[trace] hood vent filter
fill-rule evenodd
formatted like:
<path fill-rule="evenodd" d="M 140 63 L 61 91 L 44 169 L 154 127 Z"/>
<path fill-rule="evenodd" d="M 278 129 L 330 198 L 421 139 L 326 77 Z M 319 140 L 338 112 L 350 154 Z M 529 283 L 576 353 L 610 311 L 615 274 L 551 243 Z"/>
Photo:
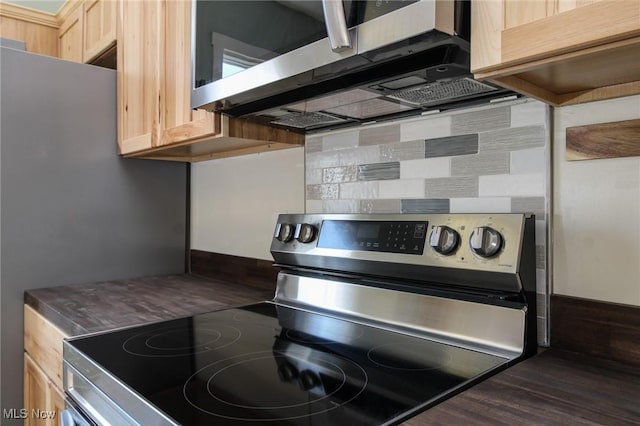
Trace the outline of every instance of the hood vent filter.
<path fill-rule="evenodd" d="M 419 87 L 399 91 L 387 96 L 391 98 L 415 105 L 422 106 L 434 103 L 439 103 L 445 100 L 449 101 L 453 99 L 462 98 L 468 96 L 497 91 L 497 88 L 474 80 L 470 78 L 460 78 L 462 79 L 442 80 Z"/>
<path fill-rule="evenodd" d="M 331 115 L 318 112 L 311 112 L 307 113 L 294 113 L 281 117 L 277 120 L 270 123 L 295 128 L 307 129 L 319 126 L 323 126 L 347 122 L 348 120 L 337 117 Z"/>

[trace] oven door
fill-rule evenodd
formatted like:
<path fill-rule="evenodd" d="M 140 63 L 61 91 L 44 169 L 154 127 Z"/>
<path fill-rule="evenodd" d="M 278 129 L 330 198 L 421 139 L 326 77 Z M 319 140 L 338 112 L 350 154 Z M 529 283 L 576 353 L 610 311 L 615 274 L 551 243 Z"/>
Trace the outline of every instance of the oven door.
<path fill-rule="evenodd" d="M 193 71 L 192 108 L 220 109 L 276 95 L 296 87 L 305 86 L 322 78 L 323 73 L 338 74 L 372 64 L 370 59 L 360 55 L 438 28 L 440 21 L 448 20 L 453 33 L 453 2 L 437 2 L 433 0 L 354 1 L 316 0 L 210 1 L 193 1 L 192 28 L 192 67 Z"/>
<path fill-rule="evenodd" d="M 64 360 L 64 389 L 67 396 L 61 422 L 62 426 L 73 425 L 83 426 L 88 425 L 140 425 L 138 423 L 94 384 L 87 376 L 92 377 L 99 382 L 102 378 L 87 367 L 83 374 L 68 362 Z"/>
<path fill-rule="evenodd" d="M 60 426 L 98 426 L 96 422 L 92 419 L 85 413 L 82 410 L 74 401 L 69 398 L 65 398 L 65 408 L 62 412 L 60 418 Z"/>

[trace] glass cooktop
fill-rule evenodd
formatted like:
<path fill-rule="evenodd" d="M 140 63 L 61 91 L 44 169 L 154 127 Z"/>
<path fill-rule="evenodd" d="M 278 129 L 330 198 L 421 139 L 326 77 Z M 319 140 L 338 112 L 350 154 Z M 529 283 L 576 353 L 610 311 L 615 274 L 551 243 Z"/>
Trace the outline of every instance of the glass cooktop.
<path fill-rule="evenodd" d="M 224 310 L 71 340 L 70 344 L 82 352 L 177 423 L 185 425 L 236 424 L 290 424 L 294 425 L 361 424 L 381 424 L 398 422 L 443 399 L 488 372 L 506 364 L 507 359 L 330 317 L 265 302 L 240 308 Z"/>

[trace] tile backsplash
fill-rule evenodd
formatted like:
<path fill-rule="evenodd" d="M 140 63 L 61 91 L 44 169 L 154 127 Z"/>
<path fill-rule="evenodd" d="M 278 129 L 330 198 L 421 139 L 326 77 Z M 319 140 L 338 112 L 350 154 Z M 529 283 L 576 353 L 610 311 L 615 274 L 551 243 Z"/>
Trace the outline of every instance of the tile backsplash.
<path fill-rule="evenodd" d="M 422 116 L 417 118 L 309 135 L 306 140 L 305 163 L 306 187 L 306 212 L 312 213 L 485 213 L 531 212 L 536 214 L 538 313 L 539 344 L 548 345 L 547 318 L 548 296 L 546 234 L 549 207 L 550 143 L 549 108 L 541 102 L 523 99 L 492 105 Z"/>

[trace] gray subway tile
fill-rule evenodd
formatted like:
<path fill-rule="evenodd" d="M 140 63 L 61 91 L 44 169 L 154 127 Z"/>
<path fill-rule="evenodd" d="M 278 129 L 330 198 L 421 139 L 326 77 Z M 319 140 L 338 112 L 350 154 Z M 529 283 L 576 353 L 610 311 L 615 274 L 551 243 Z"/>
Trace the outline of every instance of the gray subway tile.
<path fill-rule="evenodd" d="M 550 107 L 542 102 L 531 99 L 529 99 L 523 102 L 519 102 L 511 105 L 511 127 L 518 127 L 537 124 L 543 124 L 547 122 L 547 116 Z"/>
<path fill-rule="evenodd" d="M 534 213 L 538 219 L 543 219 L 545 216 L 545 212 L 546 208 L 545 197 L 512 197 L 511 202 L 511 209 L 512 213 Z"/>
<path fill-rule="evenodd" d="M 375 181 L 367 182 L 361 181 L 363 182 L 344 183 L 340 185 L 339 194 L 339 198 L 344 200 L 349 199 L 376 199 L 379 195 L 379 182 Z"/>
<path fill-rule="evenodd" d="M 547 323 L 546 318 L 542 317 L 537 317 L 537 343 L 542 346 L 549 346 L 549 342 L 547 332 Z"/>
<path fill-rule="evenodd" d="M 313 168 L 324 168 L 362 164 L 376 163 L 380 161 L 380 150 L 376 145 L 369 147 L 360 147 L 307 154 L 305 157 L 305 166 Z"/>
<path fill-rule="evenodd" d="M 379 147 L 375 146 L 371 146 L 369 147 L 358 147 L 351 149 L 345 149 L 339 152 L 338 165 L 347 166 L 352 165 L 376 163 L 380 162 L 380 154 Z"/>
<path fill-rule="evenodd" d="M 305 203 L 305 213 L 322 213 L 323 201 L 321 200 L 311 200 L 307 199 Z"/>
<path fill-rule="evenodd" d="M 381 160 L 386 161 L 401 161 L 425 158 L 425 140 L 417 140 L 412 141 L 380 145 L 380 152 Z"/>
<path fill-rule="evenodd" d="M 353 166 L 346 166 L 334 167 L 326 168 L 322 170 L 322 183 L 335 183 L 352 182 L 357 180 L 358 169 L 355 165 Z"/>
<path fill-rule="evenodd" d="M 307 167 L 305 173 L 305 181 L 306 185 L 316 184 L 320 184 L 324 182 L 322 181 L 323 177 L 323 169 L 316 169 Z"/>
<path fill-rule="evenodd" d="M 541 308 L 543 308 L 548 305 L 547 304 L 547 294 L 545 293 L 537 292 L 536 294 L 537 308 L 538 306 L 537 315 L 539 317 L 545 317 L 546 315 L 546 311 Z"/>
<path fill-rule="evenodd" d="M 452 134 L 464 134 L 484 132 L 498 129 L 509 128 L 511 121 L 511 108 L 508 106 L 483 109 L 471 112 L 452 115 Z"/>
<path fill-rule="evenodd" d="M 358 200 L 323 200 L 323 213 L 343 213 L 348 214 L 355 213 L 359 213 L 360 204 Z"/>
<path fill-rule="evenodd" d="M 468 134 L 431 139 L 425 140 L 425 158 L 435 157 L 454 156 L 470 154 L 474 154 L 478 152 L 478 134 Z"/>
<path fill-rule="evenodd" d="M 451 158 L 451 176 L 476 176 L 498 174 L 508 174 L 510 171 L 510 156 L 509 152 L 490 152 L 488 153 L 481 153 L 474 155 L 460 156 Z"/>
<path fill-rule="evenodd" d="M 479 185 L 478 177 L 466 177 L 451 177 L 427 179 L 425 181 L 425 198 L 453 198 L 478 197 Z"/>
<path fill-rule="evenodd" d="M 314 185 L 307 185 L 306 190 L 307 195 L 307 199 L 312 200 L 338 199 L 339 191 L 339 184 L 316 184 Z"/>
<path fill-rule="evenodd" d="M 305 158 L 305 167 L 310 168 L 318 169 L 340 165 L 340 157 L 338 153 L 334 151 L 335 152 L 322 152 L 306 153 Z"/>
<path fill-rule="evenodd" d="M 529 148 L 540 147 L 545 146 L 546 136 L 546 131 L 544 126 L 527 126 L 500 130 L 479 134 L 479 151 L 482 152 L 499 150 L 506 151 L 512 151 Z"/>
<path fill-rule="evenodd" d="M 400 213 L 402 208 L 400 199 L 381 199 L 375 200 L 360 200 L 360 211 L 363 213 Z"/>
<path fill-rule="evenodd" d="M 377 145 L 398 142 L 400 139 L 400 124 L 392 124 L 390 125 L 382 126 L 360 130 L 359 137 L 359 145 L 362 146 Z"/>
<path fill-rule="evenodd" d="M 326 135 L 322 137 L 322 151 L 328 151 L 346 149 L 357 147 L 358 143 L 358 131 L 348 131 L 348 132 Z"/>
<path fill-rule="evenodd" d="M 321 152 L 322 150 L 322 138 L 320 137 L 313 137 L 307 136 L 305 139 L 305 153 L 314 153 Z"/>
<path fill-rule="evenodd" d="M 401 213 L 449 213 L 450 205 L 450 199 L 403 199 L 401 202 Z"/>
<path fill-rule="evenodd" d="M 549 290 L 546 285 L 546 281 L 542 286 L 538 286 L 538 289 L 536 293 L 537 309 L 537 316 L 539 317 L 548 318 L 550 313 L 549 304 Z"/>
<path fill-rule="evenodd" d="M 538 269 L 542 269 L 546 268 L 546 247 L 543 245 L 536 245 L 536 268 Z"/>
<path fill-rule="evenodd" d="M 363 164 L 358 166 L 358 180 L 364 181 L 379 180 L 392 180 L 400 178 L 400 162 L 389 162 L 387 163 Z"/>

